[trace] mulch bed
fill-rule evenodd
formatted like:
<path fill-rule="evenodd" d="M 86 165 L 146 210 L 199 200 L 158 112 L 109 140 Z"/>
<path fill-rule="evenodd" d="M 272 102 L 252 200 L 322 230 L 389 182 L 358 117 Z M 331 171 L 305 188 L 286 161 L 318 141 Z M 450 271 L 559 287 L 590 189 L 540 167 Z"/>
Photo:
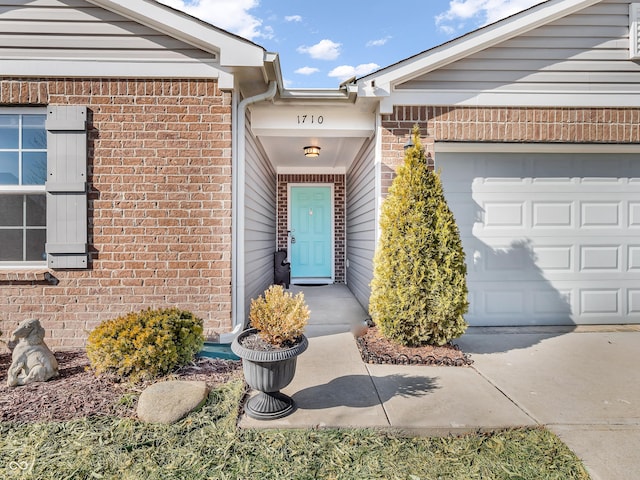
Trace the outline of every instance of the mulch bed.
<path fill-rule="evenodd" d="M 393 343 L 381 335 L 377 328 L 374 326 L 369 328 L 365 334 L 357 338 L 357 343 L 362 358 L 366 363 L 379 364 L 412 365 L 447 366 L 466 366 L 474 362 L 454 344 L 449 344 L 442 346 L 434 346 L 406 347 Z"/>
<path fill-rule="evenodd" d="M 106 375 L 96 376 L 90 369 L 85 351 L 59 351 L 54 353 L 59 365 L 60 376 L 45 383 L 38 383 L 12 388 L 6 385 L 7 371 L 11 363 L 10 353 L 0 353 L 0 422 L 11 422 L 65 421 L 84 417 L 104 416 L 134 417 L 138 394 L 152 382 L 133 384 L 118 382 L 117 378 Z M 464 366 L 474 362 L 455 345 L 427 346 L 412 348 L 399 346 L 382 337 L 375 327 L 370 327 L 366 334 L 358 338 L 357 342 L 363 361 L 368 363 L 387 364 Z M 200 357 L 192 363 L 170 374 L 167 378 L 185 380 L 204 381 L 212 388 L 242 374 L 241 362 Z"/>
<path fill-rule="evenodd" d="M 16 421 L 21 422 L 64 421 L 82 417 L 112 415 L 123 417 L 134 417 L 138 394 L 148 385 L 143 383 L 134 385 L 119 382 L 114 378 L 105 375 L 98 377 L 89 369 L 89 361 L 84 351 L 59 351 L 54 353 L 59 365 L 60 376 L 45 383 L 36 383 L 13 388 L 6 386 L 7 371 L 11 363 L 11 354 L 0 354 L 0 421 L 5 422 Z M 225 382 L 241 373 L 241 362 L 213 359 L 203 357 L 169 375 L 169 378 L 184 380 L 204 381 L 211 387 Z"/>

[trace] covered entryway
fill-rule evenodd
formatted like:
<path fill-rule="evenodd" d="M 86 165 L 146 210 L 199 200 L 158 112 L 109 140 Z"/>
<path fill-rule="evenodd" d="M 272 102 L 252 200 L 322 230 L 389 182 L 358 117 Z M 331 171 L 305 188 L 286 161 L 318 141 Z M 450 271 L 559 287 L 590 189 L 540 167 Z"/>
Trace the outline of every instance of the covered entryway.
<path fill-rule="evenodd" d="M 247 219 L 254 216 L 260 219 L 248 226 L 246 237 L 253 243 L 244 247 L 262 254 L 270 246 L 272 251 L 286 249 L 294 284 L 327 284 L 347 282 L 347 177 L 364 152 L 370 152 L 375 128 L 375 113 L 373 104 L 369 109 L 354 105 L 352 96 L 345 91 L 328 100 L 324 106 L 319 106 L 317 99 L 307 104 L 300 99 L 282 98 L 272 104 L 256 104 L 250 108 L 250 145 L 247 152 L 247 191 L 252 193 L 246 202 L 254 204 L 247 214 Z M 265 282 L 264 278 L 255 288 L 247 289 L 247 295 L 255 296 Z M 261 213 L 273 204 L 276 218 Z M 319 154 L 305 156 L 305 149 L 311 145 Z M 268 185 L 263 179 L 274 176 L 274 184 Z M 275 194 L 269 199 L 269 189 L 275 184 Z M 255 188 L 261 183 L 266 183 L 263 188 Z M 273 243 L 267 244 L 269 238 L 273 238 Z M 247 264 L 247 273 L 253 269 Z M 250 275 L 246 283 L 253 282 Z"/>
<path fill-rule="evenodd" d="M 445 194 L 459 226 L 467 260 L 470 310 L 466 318 L 473 325 L 535 325 L 640 323 L 640 156 L 636 154 L 606 153 L 551 153 L 505 152 L 483 153 L 455 152 L 448 146 L 436 154 L 436 166 L 441 169 Z"/>

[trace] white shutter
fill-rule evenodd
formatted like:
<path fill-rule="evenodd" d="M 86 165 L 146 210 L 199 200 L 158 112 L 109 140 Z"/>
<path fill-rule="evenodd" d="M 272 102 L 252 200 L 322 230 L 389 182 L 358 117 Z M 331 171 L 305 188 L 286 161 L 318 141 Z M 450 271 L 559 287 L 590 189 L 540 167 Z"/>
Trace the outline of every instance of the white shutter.
<path fill-rule="evenodd" d="M 640 3 L 630 3 L 630 30 L 629 34 L 630 40 L 630 59 L 640 59 Z"/>
<path fill-rule="evenodd" d="M 83 106 L 49 106 L 46 120 L 47 138 L 47 178 L 46 185 L 47 207 L 47 237 L 46 248 L 48 267 L 55 269 L 88 268 L 87 221 L 87 108 Z"/>

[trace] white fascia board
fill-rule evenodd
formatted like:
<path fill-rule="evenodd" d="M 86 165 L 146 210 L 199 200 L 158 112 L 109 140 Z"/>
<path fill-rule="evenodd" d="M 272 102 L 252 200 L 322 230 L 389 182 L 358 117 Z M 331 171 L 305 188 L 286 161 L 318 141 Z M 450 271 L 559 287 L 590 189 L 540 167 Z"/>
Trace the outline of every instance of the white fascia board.
<path fill-rule="evenodd" d="M 552 153 L 568 154 L 573 153 L 590 153 L 601 154 L 624 153 L 632 154 L 636 153 L 640 153 L 640 145 L 636 144 L 576 143 L 511 143 L 471 142 L 435 142 L 434 147 L 435 153 Z"/>
<path fill-rule="evenodd" d="M 521 13 L 497 22 L 410 58 L 395 65 L 381 70 L 378 74 L 372 74 L 358 80 L 359 90 L 359 95 L 366 96 L 386 96 L 390 94 L 393 86 L 442 67 L 529 31 L 601 2 L 603 0 L 550 0 Z M 371 81 L 375 81 L 375 87 L 371 87 Z"/>
<path fill-rule="evenodd" d="M 6 76 L 16 76 L 35 77 L 44 75 L 54 77 L 86 77 L 127 78 L 188 78 L 219 79 L 221 88 L 228 88 L 229 82 L 233 87 L 233 75 L 220 70 L 217 65 L 213 65 L 202 62 L 168 62 L 146 61 L 138 59 L 134 60 L 108 59 L 83 60 L 60 58 L 48 58 L 4 59 L 0 58 L 0 70 Z"/>
<path fill-rule="evenodd" d="M 188 15 L 150 0 L 86 0 L 91 3 L 157 30 L 205 51 L 220 55 L 220 66 L 250 66 L 259 67 L 263 66 L 265 52 L 263 48 L 245 39 L 220 30 L 215 27 Z"/>
<path fill-rule="evenodd" d="M 393 96 L 382 98 L 380 110 L 382 114 L 391 114 L 395 105 L 418 106 L 428 105 L 435 106 L 500 107 L 608 107 L 613 108 L 640 107 L 640 93 L 631 93 L 627 91 L 603 91 L 599 92 L 587 91 L 574 92 L 549 90 L 545 91 L 468 91 L 454 90 L 450 91 L 434 90 L 404 90 L 394 92 Z"/>

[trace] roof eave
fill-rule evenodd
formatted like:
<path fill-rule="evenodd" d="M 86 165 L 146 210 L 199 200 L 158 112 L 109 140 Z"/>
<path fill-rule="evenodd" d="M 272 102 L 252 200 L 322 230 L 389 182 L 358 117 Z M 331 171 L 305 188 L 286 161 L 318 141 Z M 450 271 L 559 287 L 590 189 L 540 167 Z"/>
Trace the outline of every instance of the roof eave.
<path fill-rule="evenodd" d="M 209 24 L 187 14 L 151 0 L 86 0 L 91 3 L 135 21 L 203 50 L 220 55 L 220 66 L 227 67 L 246 66 L 261 67 L 264 61 L 265 49 L 255 43 Z"/>
<path fill-rule="evenodd" d="M 358 86 L 358 96 L 381 97 L 389 96 L 394 86 L 405 82 L 411 79 L 447 65 L 490 47 L 598 3 L 603 0 L 549 0 L 520 13 L 481 28 L 443 44 L 360 78 L 356 82 Z"/>

